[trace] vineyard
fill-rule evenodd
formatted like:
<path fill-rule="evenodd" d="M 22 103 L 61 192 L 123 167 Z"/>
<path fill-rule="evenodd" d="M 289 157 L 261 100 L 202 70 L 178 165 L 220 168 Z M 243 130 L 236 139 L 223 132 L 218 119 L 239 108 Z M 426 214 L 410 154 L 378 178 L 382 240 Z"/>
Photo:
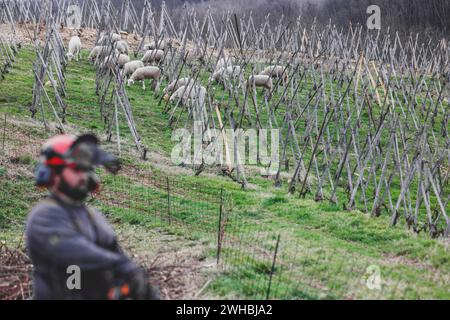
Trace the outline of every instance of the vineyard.
<path fill-rule="evenodd" d="M 398 299 L 449 298 L 450 255 L 448 238 L 450 234 L 450 110 L 449 106 L 450 56 L 449 38 L 436 39 L 420 34 L 404 35 L 388 28 L 369 30 L 363 25 L 350 25 L 344 29 L 333 25 L 307 24 L 299 17 L 295 24 L 265 22 L 255 26 L 252 17 L 225 11 L 220 21 L 207 12 L 200 17 L 186 4 L 182 17 L 174 21 L 164 3 L 156 8 L 147 0 L 142 11 L 137 10 L 132 1 L 122 1 L 119 8 L 109 1 L 0 1 L 0 190 L 0 241 L 0 298 L 29 298 L 10 274 L 29 285 L 29 269 L 21 252 L 14 260 L 9 240 L 22 252 L 21 235 L 27 212 L 44 193 L 33 190 L 33 170 L 43 140 L 57 133 L 96 132 L 107 149 L 121 157 L 125 171 L 115 178 L 101 173 L 105 190 L 90 200 L 118 227 L 157 231 L 150 242 L 167 232 L 179 238 L 179 248 L 200 243 L 202 261 L 206 261 L 197 273 L 209 270 L 205 280 L 194 285 L 195 294 L 175 291 L 180 282 L 169 282 L 161 269 L 182 265 L 176 261 L 147 267 L 160 287 L 168 286 L 163 295 L 167 299 L 212 297 L 266 299 Z M 142 89 L 137 70 L 126 75 L 127 67 L 127 62 L 141 61 L 160 73 L 151 75 L 151 88 Z M 81 59 L 68 60 L 69 42 L 74 35 L 82 39 Z M 178 164 L 173 161 L 174 146 L 188 137 L 189 149 Z M 163 240 L 151 249 L 152 260 L 165 245 Z M 370 285 L 373 273 L 381 275 L 381 287 Z M 126 52 L 118 52 L 118 42 L 126 43 Z M 191 150 L 194 133 L 200 135 Z M 252 139 L 259 139 L 252 150 Z"/>

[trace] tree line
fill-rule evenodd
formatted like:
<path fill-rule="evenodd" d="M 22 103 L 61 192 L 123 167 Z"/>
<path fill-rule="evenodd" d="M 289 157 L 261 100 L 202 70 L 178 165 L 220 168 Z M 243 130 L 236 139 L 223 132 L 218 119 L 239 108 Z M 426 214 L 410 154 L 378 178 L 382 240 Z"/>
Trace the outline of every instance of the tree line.
<path fill-rule="evenodd" d="M 330 22 L 344 28 L 349 26 L 350 22 L 354 24 L 365 24 L 368 18 L 367 7 L 371 5 L 378 5 L 381 10 L 381 26 L 385 31 L 389 27 L 391 31 L 398 31 L 403 34 L 407 34 L 419 32 L 438 37 L 448 37 L 450 33 L 450 0 L 317 0 L 188 0 L 165 0 L 165 4 L 171 13 L 175 24 L 179 23 L 186 7 L 193 8 L 200 19 L 209 9 L 215 19 L 220 22 L 222 15 L 228 11 L 241 15 L 252 15 L 255 25 L 263 23 L 269 14 L 269 20 L 272 25 L 277 24 L 281 21 L 286 25 L 296 23 L 298 16 L 301 16 L 301 21 L 308 25 L 314 21 L 320 24 L 326 24 Z M 138 11 L 143 9 L 145 0 L 131 0 Z M 159 8 L 163 0 L 151 0 L 151 4 L 155 9 Z M 119 9 L 125 0 L 111 0 Z M 87 0 L 78 0 L 82 2 Z"/>

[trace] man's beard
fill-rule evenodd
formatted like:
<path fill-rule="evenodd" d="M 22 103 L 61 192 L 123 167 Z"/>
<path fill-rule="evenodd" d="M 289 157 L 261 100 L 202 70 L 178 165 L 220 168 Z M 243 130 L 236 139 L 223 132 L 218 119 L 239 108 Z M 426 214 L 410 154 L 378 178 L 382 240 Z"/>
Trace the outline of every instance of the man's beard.
<path fill-rule="evenodd" d="M 70 198 L 71 199 L 79 202 L 84 201 L 87 197 L 90 191 L 89 187 L 87 182 L 84 187 L 72 187 L 67 184 L 66 180 L 62 177 L 61 180 L 59 187 L 59 191 Z"/>

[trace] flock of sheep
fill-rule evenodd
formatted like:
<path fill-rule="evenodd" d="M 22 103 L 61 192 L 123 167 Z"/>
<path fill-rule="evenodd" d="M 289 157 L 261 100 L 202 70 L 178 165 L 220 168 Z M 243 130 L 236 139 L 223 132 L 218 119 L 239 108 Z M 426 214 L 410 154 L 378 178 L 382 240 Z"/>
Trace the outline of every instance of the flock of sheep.
<path fill-rule="evenodd" d="M 114 69 L 118 66 L 122 76 L 129 86 L 137 81 L 141 81 L 143 90 L 145 90 L 145 80 L 152 80 L 153 84 L 152 89 L 159 93 L 162 68 L 151 64 L 160 64 L 166 56 L 165 50 L 168 48 L 168 44 L 163 40 L 157 43 L 153 42 L 144 46 L 145 52 L 142 59 L 130 61 L 129 52 L 129 47 L 126 41 L 122 39 L 122 35 L 114 33 L 110 34 L 103 33 L 95 46 L 91 51 L 88 58 L 90 62 Z M 197 100 L 202 107 L 204 105 L 207 89 L 192 78 L 186 77 L 175 80 L 166 87 L 163 92 L 165 101 L 173 102 L 180 101 L 182 105 L 188 106 Z M 266 89 L 271 94 L 274 86 L 272 78 L 282 78 L 282 82 L 286 84 L 288 79 L 285 67 L 278 65 L 267 66 L 259 75 L 251 75 L 246 82 L 246 89 L 253 87 L 261 87 Z M 242 82 L 243 78 L 243 73 L 240 66 L 234 65 L 232 58 L 227 57 L 219 59 L 209 80 L 211 83 L 223 83 L 227 80 L 238 79 Z M 73 36 L 69 43 L 67 57 L 69 61 L 74 60 L 79 61 L 80 54 L 82 47 L 81 39 L 77 36 Z M 105 57 L 103 61 L 99 61 L 100 57 Z M 111 42 L 113 46 L 111 51 Z"/>

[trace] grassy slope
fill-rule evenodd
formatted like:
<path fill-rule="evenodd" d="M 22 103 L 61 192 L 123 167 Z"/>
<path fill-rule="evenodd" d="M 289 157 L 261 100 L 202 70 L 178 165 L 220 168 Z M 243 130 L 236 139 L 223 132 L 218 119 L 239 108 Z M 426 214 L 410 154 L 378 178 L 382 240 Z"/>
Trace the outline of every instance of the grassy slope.
<path fill-rule="evenodd" d="M 286 186 L 274 189 L 272 182 L 256 176 L 250 176 L 249 181 L 254 187 L 247 191 L 241 191 L 237 185 L 222 177 L 181 175 L 180 179 L 187 183 L 198 183 L 205 187 L 217 187 L 222 185 L 234 195 L 237 212 L 251 221 L 250 225 L 262 226 L 276 233 L 281 231 L 284 239 L 291 240 L 307 249 L 320 248 L 322 254 L 332 257 L 329 261 L 318 260 L 313 270 L 323 270 L 328 277 L 322 280 L 324 285 L 336 289 L 330 297 L 370 297 L 371 293 L 362 289 L 358 281 L 365 276 L 360 273 L 348 277 L 342 274 L 342 260 L 364 267 L 375 264 L 381 266 L 387 282 L 400 280 L 409 282 L 423 298 L 450 298 L 450 294 L 445 284 L 430 278 L 437 273 L 448 277 L 450 273 L 450 256 L 447 242 L 429 239 L 426 235 L 414 235 L 402 227 L 388 228 L 388 217 L 371 218 L 358 211 L 348 212 L 334 205 L 286 195 Z M 103 134 L 104 130 L 99 114 L 97 99 L 94 93 L 95 84 L 93 68 L 86 62 L 73 63 L 67 68 L 68 114 L 67 120 L 73 130 L 88 130 Z M 171 149 L 170 130 L 167 126 L 167 115 L 162 114 L 163 105 L 159 106 L 150 90 L 142 93 L 139 84 L 129 89 L 129 93 L 137 126 L 144 143 L 153 152 L 168 155 Z M 29 207 L 40 195 L 32 192 L 32 182 L 29 175 L 14 181 L 1 178 L 7 175 L 7 170 L 3 165 L 0 169 L 1 211 L 0 219 L 1 239 L 14 239 L 21 235 L 24 218 Z M 29 121 L 28 106 L 31 102 L 31 93 L 33 81 L 31 66 L 35 57 L 32 51 L 22 50 L 14 67 L 6 79 L 0 83 L 0 112 L 22 119 Z M 245 275 L 245 270 L 235 275 L 223 275 L 209 286 L 214 294 L 247 297 L 255 296 L 242 283 L 240 278 Z M 145 172 L 151 169 L 164 172 L 165 170 L 150 162 L 134 162 L 126 152 L 124 162 Z M 147 226 L 145 219 L 138 216 L 121 216 L 118 221 Z M 31 171 L 34 163 L 33 154 L 25 155 L 18 160 Z M 121 136 L 131 143 L 125 121 L 121 121 Z M 37 129 L 32 135 L 42 140 L 48 135 Z M 402 292 L 397 298 L 404 297 Z M 47 109 L 47 118 L 51 118 Z M 313 277 L 321 277 L 316 273 Z"/>

